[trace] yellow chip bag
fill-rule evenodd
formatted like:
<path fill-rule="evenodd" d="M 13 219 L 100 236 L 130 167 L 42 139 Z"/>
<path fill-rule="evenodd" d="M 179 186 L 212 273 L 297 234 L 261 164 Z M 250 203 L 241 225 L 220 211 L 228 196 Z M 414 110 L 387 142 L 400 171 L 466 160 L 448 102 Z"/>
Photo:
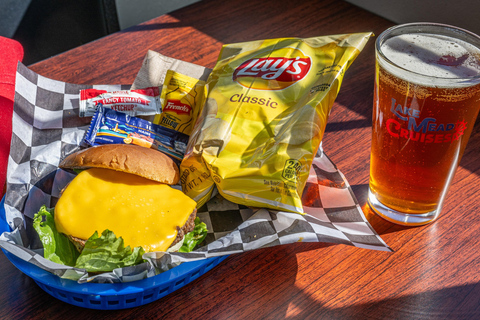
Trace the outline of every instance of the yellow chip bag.
<path fill-rule="evenodd" d="M 340 88 L 344 73 L 366 44 L 372 33 L 359 33 L 302 39 L 296 38 L 285 38 L 224 45 L 221 51 L 216 65 L 207 81 L 208 95 L 190 138 L 186 153 L 180 169 L 183 190 L 201 206 L 208 200 L 215 185 L 222 196 L 233 202 L 249 206 L 303 213 L 301 196 L 308 177 L 311 164 L 321 142 L 331 108 Z"/>
<path fill-rule="evenodd" d="M 190 77 L 172 70 L 167 70 L 162 90 L 160 99 L 162 103 L 162 113 L 156 115 L 153 121 L 154 124 L 158 124 L 171 129 L 190 135 L 192 130 L 201 105 L 204 99 L 204 90 L 205 82 L 201 80 Z"/>

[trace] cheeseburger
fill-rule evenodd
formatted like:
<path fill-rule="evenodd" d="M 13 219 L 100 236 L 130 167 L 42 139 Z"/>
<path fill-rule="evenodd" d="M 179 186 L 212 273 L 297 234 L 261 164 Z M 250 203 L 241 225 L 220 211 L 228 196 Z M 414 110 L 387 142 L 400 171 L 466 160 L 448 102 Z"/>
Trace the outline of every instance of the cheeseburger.
<path fill-rule="evenodd" d="M 71 154 L 60 163 L 61 168 L 82 170 L 64 190 L 54 209 L 54 220 L 57 231 L 67 236 L 81 252 L 87 239 L 96 232 L 101 233 L 105 230 L 110 230 L 118 237 L 122 237 L 126 246 L 143 248 L 145 252 L 175 250 L 181 243 L 185 235 L 195 228 L 196 203 L 182 192 L 169 186 L 179 183 L 179 169 L 171 158 L 156 150 L 133 145 L 102 145 L 93 147 Z"/>

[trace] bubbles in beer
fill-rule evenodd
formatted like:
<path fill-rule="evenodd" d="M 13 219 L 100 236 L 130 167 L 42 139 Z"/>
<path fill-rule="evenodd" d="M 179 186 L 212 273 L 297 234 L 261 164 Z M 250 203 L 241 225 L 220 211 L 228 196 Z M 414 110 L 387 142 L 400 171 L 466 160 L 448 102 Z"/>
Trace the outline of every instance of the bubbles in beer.
<path fill-rule="evenodd" d="M 480 72 L 480 48 L 461 40 L 441 35 L 427 34 L 421 34 L 403 34 L 387 39 L 383 44 L 381 50 L 386 58 L 404 69 L 405 69 L 428 77 L 412 77 L 412 74 L 399 70 L 394 70 L 385 65 L 383 66 L 391 72 L 404 79 L 426 85 L 435 85 L 435 79 L 426 79 L 432 77 L 447 79 L 463 79 L 477 76 Z M 458 87 L 458 84 L 451 84 Z"/>

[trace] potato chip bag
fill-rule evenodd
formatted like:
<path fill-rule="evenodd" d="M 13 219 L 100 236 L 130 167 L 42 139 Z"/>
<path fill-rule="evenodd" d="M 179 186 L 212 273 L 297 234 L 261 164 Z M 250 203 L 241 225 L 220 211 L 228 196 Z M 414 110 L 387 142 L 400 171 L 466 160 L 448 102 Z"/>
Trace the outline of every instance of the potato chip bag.
<path fill-rule="evenodd" d="M 230 201 L 248 206 L 303 213 L 301 197 L 313 159 L 320 145 L 331 108 L 340 88 L 345 72 L 366 44 L 372 33 L 360 33 L 300 39 L 296 38 L 283 38 L 224 45 L 214 68 L 206 83 L 207 97 L 191 135 L 185 156 L 181 164 L 181 179 L 183 190 L 201 206 L 208 200 L 215 186 L 222 195 Z"/>

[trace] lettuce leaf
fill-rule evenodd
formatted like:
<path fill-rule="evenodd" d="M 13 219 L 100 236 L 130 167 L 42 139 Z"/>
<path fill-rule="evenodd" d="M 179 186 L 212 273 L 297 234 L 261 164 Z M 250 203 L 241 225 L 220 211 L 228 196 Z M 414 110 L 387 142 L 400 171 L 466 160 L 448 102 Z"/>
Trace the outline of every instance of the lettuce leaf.
<path fill-rule="evenodd" d="M 58 232 L 55 226 L 53 214 L 53 209 L 47 209 L 46 206 L 42 206 L 37 214 L 34 215 L 33 227 L 37 231 L 44 248 L 44 257 L 47 259 L 57 263 L 69 266 L 74 266 L 79 254 L 79 253 L 73 244 L 65 235 Z"/>
<path fill-rule="evenodd" d="M 113 232 L 109 230 L 104 230 L 99 238 L 97 231 L 86 241 L 85 246 L 77 260 L 75 267 L 85 269 L 89 272 L 106 272 L 111 271 L 116 268 L 120 268 L 135 265 L 143 262 L 142 256 L 145 252 L 142 247 L 137 247 L 131 250 L 130 246 L 124 247 L 124 241 L 122 237 L 117 238 Z"/>
<path fill-rule="evenodd" d="M 193 251 L 195 247 L 199 244 L 206 238 L 208 230 L 206 224 L 200 221 L 200 220 L 197 216 L 194 221 L 195 225 L 194 230 L 186 234 L 184 238 L 183 244 L 178 251 L 181 252 L 189 252 Z"/>
<path fill-rule="evenodd" d="M 145 252 L 140 246 L 131 250 L 129 246 L 124 247 L 124 243 L 122 238 L 117 238 L 113 232 L 105 230 L 99 238 L 97 231 L 86 242 L 85 247 L 80 255 L 72 242 L 63 234 L 57 231 L 54 220 L 53 209 L 47 209 L 46 206 L 42 206 L 36 215 L 35 213 L 33 225 L 39 236 L 44 248 L 44 257 L 53 262 L 69 266 L 86 269 L 89 272 L 109 272 L 116 268 L 124 267 L 134 265 L 143 262 L 142 256 Z"/>

